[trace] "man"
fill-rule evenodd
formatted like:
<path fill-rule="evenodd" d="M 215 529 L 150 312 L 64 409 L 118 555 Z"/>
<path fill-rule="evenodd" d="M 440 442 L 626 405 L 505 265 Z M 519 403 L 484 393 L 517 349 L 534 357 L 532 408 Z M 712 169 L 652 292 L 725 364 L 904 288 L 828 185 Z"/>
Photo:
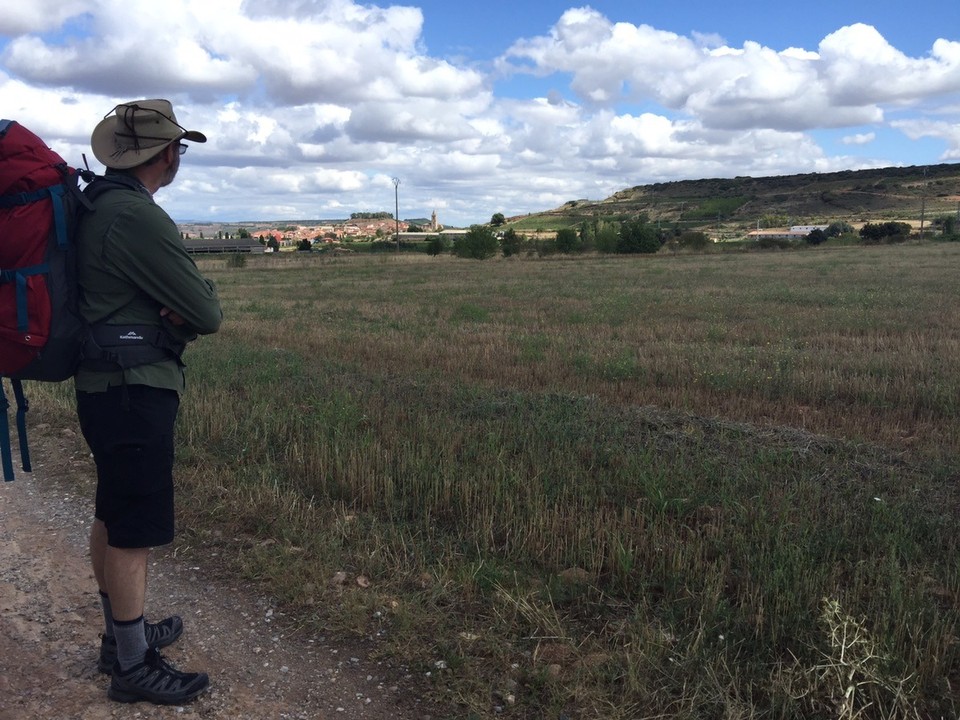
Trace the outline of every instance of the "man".
<path fill-rule="evenodd" d="M 77 239 L 81 313 L 92 329 L 75 382 L 78 419 L 93 454 L 98 476 L 94 519 L 90 536 L 91 563 L 101 596 L 105 623 L 98 669 L 111 675 L 108 697 L 119 702 L 146 700 L 160 704 L 179 704 L 197 697 L 209 684 L 206 673 L 182 673 L 159 655 L 159 649 L 175 641 L 184 629 L 177 615 L 154 625 L 143 621 L 148 556 L 151 548 L 170 543 L 174 538 L 173 431 L 184 381 L 184 367 L 178 356 L 187 342 L 218 330 L 222 316 L 215 287 L 202 276 L 184 248 L 174 221 L 153 201 L 153 193 L 174 181 L 187 141 L 206 142 L 204 134 L 182 128 L 167 100 L 145 100 L 119 104 L 97 126 L 90 139 L 94 155 L 108 170 L 85 190 L 95 208 L 80 221 Z"/>

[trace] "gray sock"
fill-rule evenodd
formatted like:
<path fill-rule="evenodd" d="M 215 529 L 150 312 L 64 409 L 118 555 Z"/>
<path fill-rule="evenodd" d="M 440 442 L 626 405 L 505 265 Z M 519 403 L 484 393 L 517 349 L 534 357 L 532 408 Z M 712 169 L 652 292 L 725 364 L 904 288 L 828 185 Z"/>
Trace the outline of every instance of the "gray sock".
<path fill-rule="evenodd" d="M 102 607 L 104 622 L 104 637 L 112 637 L 114 633 L 113 626 L 112 611 L 109 596 L 101 590 L 99 593 Z"/>
<path fill-rule="evenodd" d="M 117 659 L 121 670 L 125 671 L 136 665 L 143 663 L 148 647 L 145 636 L 143 615 L 136 620 L 124 622 L 113 620 L 114 635 L 117 641 Z"/>

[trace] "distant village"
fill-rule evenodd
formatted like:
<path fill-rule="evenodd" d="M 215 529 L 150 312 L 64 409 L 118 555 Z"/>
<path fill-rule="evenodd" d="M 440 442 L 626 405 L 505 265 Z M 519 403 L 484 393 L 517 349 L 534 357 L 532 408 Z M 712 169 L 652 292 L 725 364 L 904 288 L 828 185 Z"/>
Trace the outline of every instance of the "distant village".
<path fill-rule="evenodd" d="M 398 231 L 407 238 L 425 236 L 444 232 L 445 228 L 439 223 L 435 210 L 430 219 L 397 220 L 389 213 L 354 213 L 349 219 L 300 224 L 288 221 L 268 223 L 254 221 L 235 223 L 179 223 L 178 228 L 189 252 L 267 252 L 303 248 L 306 241 L 312 246 L 392 239 Z"/>

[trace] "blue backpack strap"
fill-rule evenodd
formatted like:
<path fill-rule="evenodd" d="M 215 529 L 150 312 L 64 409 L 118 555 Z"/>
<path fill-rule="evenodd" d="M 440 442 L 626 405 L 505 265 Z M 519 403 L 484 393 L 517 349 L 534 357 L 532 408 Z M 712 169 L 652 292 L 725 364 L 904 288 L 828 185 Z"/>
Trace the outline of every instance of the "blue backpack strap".
<path fill-rule="evenodd" d="M 58 246 L 62 248 L 66 247 L 68 242 L 67 229 L 67 221 L 63 199 L 67 189 L 63 182 L 59 184 L 31 191 L 16 193 L 0 197 L 0 209 L 9 208 L 25 205 L 45 199 L 49 197 L 52 205 L 55 233 Z"/>
<path fill-rule="evenodd" d="M 20 453 L 22 469 L 26 472 L 31 472 L 32 470 L 27 438 L 26 414 L 29 409 L 29 403 L 24 393 L 22 383 L 19 379 L 13 379 L 12 384 L 17 404 L 17 412 L 16 419 Z"/>
<path fill-rule="evenodd" d="M 0 381 L 0 461 L 4 481 L 9 482 L 14 480 L 14 474 L 12 458 L 10 426 L 8 416 L 8 410 L 10 406 L 2 381 Z M 12 379 L 11 383 L 17 405 L 16 423 L 17 427 L 22 469 L 26 472 L 32 471 L 27 439 L 26 416 L 29 406 L 20 380 Z"/>
<path fill-rule="evenodd" d="M 15 279 L 15 287 L 17 311 L 17 319 L 18 329 L 22 332 L 27 332 L 29 327 L 28 298 L 27 295 L 27 275 L 20 272 L 16 272 Z"/>
<path fill-rule="evenodd" d="M 10 208 L 18 206 L 25 205 L 44 199 L 51 193 L 51 188 L 47 187 L 31 191 L 27 191 L 9 194 L 10 195 L 0 196 L 0 208 Z"/>
<path fill-rule="evenodd" d="M 7 412 L 9 405 L 3 386 L 2 380 L 0 380 L 0 464 L 2 464 L 2 469 L 4 481 L 9 482 L 14 479 L 10 441 L 10 430 L 8 421 Z"/>
<path fill-rule="evenodd" d="M 17 314 L 17 329 L 21 332 L 27 332 L 29 327 L 28 298 L 27 293 L 28 289 L 27 278 L 31 276 L 50 273 L 50 267 L 46 262 L 42 264 L 24 268 L 5 270 L 0 271 L 0 283 L 15 282 L 15 291 Z"/>
<path fill-rule="evenodd" d="M 61 248 L 66 248 L 68 243 L 67 228 L 67 221 L 63 199 L 66 189 L 63 183 L 52 187 L 47 188 L 52 202 L 55 231 L 58 246 Z"/>

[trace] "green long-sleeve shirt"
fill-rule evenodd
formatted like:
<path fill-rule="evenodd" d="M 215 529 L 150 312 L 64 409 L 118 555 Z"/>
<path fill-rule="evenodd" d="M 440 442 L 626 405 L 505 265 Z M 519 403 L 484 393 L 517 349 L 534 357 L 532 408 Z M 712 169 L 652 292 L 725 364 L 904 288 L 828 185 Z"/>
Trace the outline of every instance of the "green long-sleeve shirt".
<path fill-rule="evenodd" d="M 145 188 L 119 187 L 107 191 L 94 200 L 94 212 L 84 214 L 78 229 L 78 279 L 81 291 L 79 312 L 89 324 L 105 320 L 117 324 L 149 324 L 166 327 L 173 337 L 186 342 L 218 330 L 223 315 L 214 284 L 202 276 L 184 247 L 175 223 L 154 201 Z M 172 360 L 126 369 L 126 382 L 182 391 L 184 387 L 184 369 Z M 121 372 L 97 372 L 81 369 L 75 377 L 76 389 L 86 392 L 100 392 L 125 380 Z M 186 324 L 177 326 L 161 318 L 160 311 L 164 306 L 183 318 Z"/>

